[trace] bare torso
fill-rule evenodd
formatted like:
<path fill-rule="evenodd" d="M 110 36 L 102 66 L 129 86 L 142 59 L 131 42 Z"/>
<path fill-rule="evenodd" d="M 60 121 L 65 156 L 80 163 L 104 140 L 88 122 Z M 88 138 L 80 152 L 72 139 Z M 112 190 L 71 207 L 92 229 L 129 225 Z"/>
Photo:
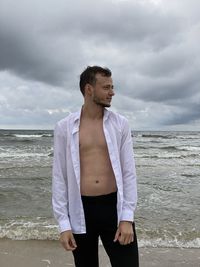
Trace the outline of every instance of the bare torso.
<path fill-rule="evenodd" d="M 94 196 L 106 194 L 117 191 L 117 188 L 114 173 L 111 164 L 110 160 L 107 146 L 103 130 L 103 119 L 92 120 L 86 119 L 82 119 L 81 122 L 79 132 L 79 142 L 80 160 L 81 182 L 81 195 Z"/>

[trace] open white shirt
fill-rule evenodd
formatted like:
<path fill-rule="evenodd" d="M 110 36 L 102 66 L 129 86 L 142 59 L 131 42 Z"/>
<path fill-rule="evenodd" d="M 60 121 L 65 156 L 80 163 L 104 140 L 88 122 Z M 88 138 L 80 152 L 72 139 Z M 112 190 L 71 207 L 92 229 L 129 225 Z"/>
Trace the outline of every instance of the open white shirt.
<path fill-rule="evenodd" d="M 84 213 L 80 191 L 80 169 L 79 146 L 79 130 L 81 110 L 80 109 L 77 113 L 72 113 L 57 123 L 54 130 L 54 153 L 53 168 L 52 191 L 52 204 L 55 217 L 59 224 L 60 232 L 68 230 L 72 230 L 73 233 L 86 233 L 86 229 Z M 137 200 L 137 190 L 136 175 L 132 141 L 131 132 L 126 118 L 114 112 L 104 109 L 103 125 L 103 129 L 108 149 L 109 154 L 117 185 L 117 205 L 118 223 L 121 221 L 133 221 Z"/>

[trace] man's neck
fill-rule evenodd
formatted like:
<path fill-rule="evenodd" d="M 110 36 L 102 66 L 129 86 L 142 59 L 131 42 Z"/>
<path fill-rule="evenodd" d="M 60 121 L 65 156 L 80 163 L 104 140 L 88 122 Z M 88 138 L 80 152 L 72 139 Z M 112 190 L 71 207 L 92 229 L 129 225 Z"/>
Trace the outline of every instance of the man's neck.
<path fill-rule="evenodd" d="M 88 105 L 84 104 L 82 107 L 81 114 L 82 117 L 93 120 L 98 120 L 103 118 L 104 111 L 104 107 L 95 105 L 95 106 L 92 107 Z"/>

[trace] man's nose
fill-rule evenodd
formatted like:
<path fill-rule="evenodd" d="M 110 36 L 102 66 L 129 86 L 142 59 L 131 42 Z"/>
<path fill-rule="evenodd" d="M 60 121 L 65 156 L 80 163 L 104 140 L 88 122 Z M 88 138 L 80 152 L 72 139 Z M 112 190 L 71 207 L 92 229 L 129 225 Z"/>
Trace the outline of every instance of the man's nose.
<path fill-rule="evenodd" d="M 115 95 L 114 89 L 111 89 L 109 92 L 110 95 L 113 96 Z"/>

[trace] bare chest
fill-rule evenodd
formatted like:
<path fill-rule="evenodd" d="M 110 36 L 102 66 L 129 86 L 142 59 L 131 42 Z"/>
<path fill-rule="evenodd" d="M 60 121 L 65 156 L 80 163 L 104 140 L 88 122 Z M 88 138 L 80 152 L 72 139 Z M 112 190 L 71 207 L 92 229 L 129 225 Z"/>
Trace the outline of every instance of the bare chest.
<path fill-rule="evenodd" d="M 80 150 L 87 150 L 99 148 L 100 149 L 107 149 L 107 147 L 104 133 L 103 128 L 103 122 L 101 121 L 99 122 L 91 123 L 87 123 L 85 122 L 81 123 L 79 131 L 79 142 Z"/>

